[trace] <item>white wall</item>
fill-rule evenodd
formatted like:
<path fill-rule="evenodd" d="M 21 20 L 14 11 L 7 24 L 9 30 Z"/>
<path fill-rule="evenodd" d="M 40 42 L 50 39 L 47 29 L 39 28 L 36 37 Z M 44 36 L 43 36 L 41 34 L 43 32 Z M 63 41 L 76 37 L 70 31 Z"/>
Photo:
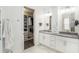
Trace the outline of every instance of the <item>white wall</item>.
<path fill-rule="evenodd" d="M 17 7 L 7 7 L 6 9 L 8 10 L 7 14 L 8 14 L 7 16 L 11 21 L 12 26 L 11 29 L 12 27 L 11 32 L 11 44 L 13 41 L 13 47 L 12 48 L 13 52 L 23 52 L 24 48 L 24 44 L 23 31 L 24 33 L 23 27 L 23 23 L 24 17 L 23 19 L 24 15 L 23 17 L 24 13 L 23 15 L 24 10 L 23 12 L 23 7 L 19 6 Z"/>
<path fill-rule="evenodd" d="M 58 7 L 54 6 L 56 7 L 52 7 L 52 17 L 51 26 L 52 28 L 51 27 L 52 31 L 52 32 L 57 33 L 58 33 Z"/>

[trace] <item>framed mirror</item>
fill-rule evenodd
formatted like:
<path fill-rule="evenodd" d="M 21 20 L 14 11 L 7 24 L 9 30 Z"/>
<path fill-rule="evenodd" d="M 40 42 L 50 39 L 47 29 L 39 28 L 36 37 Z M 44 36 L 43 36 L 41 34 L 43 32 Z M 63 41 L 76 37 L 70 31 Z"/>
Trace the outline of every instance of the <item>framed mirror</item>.
<path fill-rule="evenodd" d="M 75 32 L 75 14 L 73 13 L 65 13 L 63 14 L 62 15 L 62 31 L 69 32 Z"/>

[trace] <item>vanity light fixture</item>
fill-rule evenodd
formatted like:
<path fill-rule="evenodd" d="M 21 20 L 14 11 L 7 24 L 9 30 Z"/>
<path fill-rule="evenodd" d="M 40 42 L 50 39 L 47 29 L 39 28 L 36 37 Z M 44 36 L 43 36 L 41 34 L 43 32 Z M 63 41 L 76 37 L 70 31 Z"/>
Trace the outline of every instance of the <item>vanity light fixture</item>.
<path fill-rule="evenodd" d="M 39 26 L 42 26 L 42 23 L 39 23 Z"/>
<path fill-rule="evenodd" d="M 79 25 L 79 21 L 77 20 L 75 20 L 75 26 Z"/>

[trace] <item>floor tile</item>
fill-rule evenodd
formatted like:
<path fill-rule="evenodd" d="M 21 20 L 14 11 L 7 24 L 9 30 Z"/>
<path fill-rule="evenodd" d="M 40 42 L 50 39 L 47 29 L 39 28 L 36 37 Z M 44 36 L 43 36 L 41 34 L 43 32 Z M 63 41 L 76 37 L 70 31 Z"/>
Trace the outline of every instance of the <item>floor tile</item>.
<path fill-rule="evenodd" d="M 56 51 L 46 47 L 42 45 L 36 45 L 38 46 L 34 46 L 25 50 L 24 53 L 56 53 Z"/>

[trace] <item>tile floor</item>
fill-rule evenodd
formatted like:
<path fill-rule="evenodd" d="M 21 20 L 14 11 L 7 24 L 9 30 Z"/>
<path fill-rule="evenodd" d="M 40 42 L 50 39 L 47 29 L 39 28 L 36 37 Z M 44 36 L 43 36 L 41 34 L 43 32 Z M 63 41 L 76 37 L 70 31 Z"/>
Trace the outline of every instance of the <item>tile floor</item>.
<path fill-rule="evenodd" d="M 38 46 L 34 46 L 25 50 L 24 53 L 58 53 L 56 51 L 46 47 L 42 45 L 36 45 Z"/>

